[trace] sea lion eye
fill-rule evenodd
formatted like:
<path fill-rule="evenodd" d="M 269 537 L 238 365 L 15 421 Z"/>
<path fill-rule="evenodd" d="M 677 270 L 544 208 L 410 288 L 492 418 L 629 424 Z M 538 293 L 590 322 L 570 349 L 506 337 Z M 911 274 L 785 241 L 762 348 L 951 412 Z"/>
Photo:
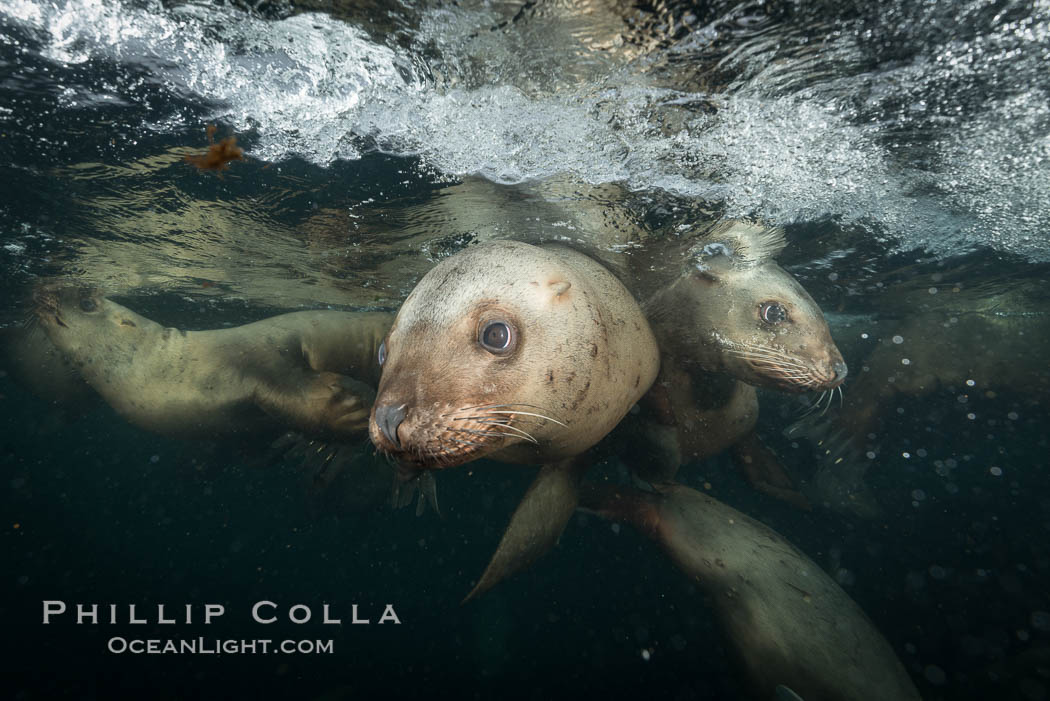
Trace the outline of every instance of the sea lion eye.
<path fill-rule="evenodd" d="M 89 297 L 87 297 L 80 300 L 79 305 L 81 310 L 88 313 L 96 311 L 98 305 L 94 299 Z"/>
<path fill-rule="evenodd" d="M 502 354 L 511 349 L 514 341 L 514 334 L 510 325 L 502 321 L 491 321 L 483 326 L 479 337 L 479 341 L 484 348 L 489 351 L 496 354 Z"/>
<path fill-rule="evenodd" d="M 766 302 L 761 305 L 760 310 L 760 316 L 763 321 L 770 324 L 777 324 L 787 320 L 787 313 L 783 306 L 774 302 Z"/>
<path fill-rule="evenodd" d="M 380 366 L 384 365 L 386 358 L 386 350 L 385 341 L 382 341 L 378 349 L 378 362 Z"/>

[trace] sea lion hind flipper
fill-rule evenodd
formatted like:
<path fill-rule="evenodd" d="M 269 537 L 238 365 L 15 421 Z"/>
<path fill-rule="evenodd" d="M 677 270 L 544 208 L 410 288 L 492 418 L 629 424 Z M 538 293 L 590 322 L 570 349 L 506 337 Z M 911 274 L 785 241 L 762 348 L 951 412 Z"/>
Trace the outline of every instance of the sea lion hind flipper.
<path fill-rule="evenodd" d="M 497 548 L 476 585 L 464 599 L 463 604 L 476 598 L 503 580 L 528 567 L 552 548 L 556 543 L 578 503 L 577 489 L 581 470 L 573 459 L 559 463 L 544 465 L 514 512 Z"/>

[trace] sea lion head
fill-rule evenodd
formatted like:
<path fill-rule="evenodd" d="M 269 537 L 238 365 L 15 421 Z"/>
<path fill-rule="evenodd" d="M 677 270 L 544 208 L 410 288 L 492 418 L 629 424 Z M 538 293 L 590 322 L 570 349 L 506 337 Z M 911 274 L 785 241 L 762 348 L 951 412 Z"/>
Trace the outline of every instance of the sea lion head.
<path fill-rule="evenodd" d="M 832 389 L 843 382 L 848 369 L 832 338 L 821 309 L 801 285 L 772 259 L 786 245 L 782 230 L 746 221 L 730 221 L 713 229 L 687 250 L 684 270 L 674 285 L 676 293 L 673 309 L 663 311 L 663 335 L 679 336 L 678 346 L 689 349 L 682 357 L 689 357 L 709 371 L 727 373 L 750 385 L 792 392 Z"/>
<path fill-rule="evenodd" d="M 409 470 L 451 467 L 485 456 L 516 462 L 541 462 L 575 455 L 600 440 L 622 417 L 653 380 L 659 362 L 654 339 L 637 305 L 616 279 L 593 260 L 567 249 L 542 248 L 518 242 L 498 241 L 466 249 L 446 259 L 424 276 L 403 304 L 380 350 L 382 373 L 370 422 L 370 434 L 375 445 Z"/>
<path fill-rule="evenodd" d="M 83 360 L 84 352 L 99 348 L 100 337 L 106 341 L 106 347 L 114 348 L 119 340 L 140 335 L 142 322 L 151 323 L 127 309 L 107 299 L 98 290 L 79 287 L 41 287 L 34 292 L 34 316 L 52 343 L 76 364 L 79 360 Z"/>

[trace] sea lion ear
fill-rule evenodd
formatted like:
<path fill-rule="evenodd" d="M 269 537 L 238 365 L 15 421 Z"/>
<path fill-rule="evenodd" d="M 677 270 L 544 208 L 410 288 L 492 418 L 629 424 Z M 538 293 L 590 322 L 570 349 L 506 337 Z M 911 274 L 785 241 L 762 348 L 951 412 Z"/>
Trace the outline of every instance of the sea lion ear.
<path fill-rule="evenodd" d="M 751 267 L 771 260 L 783 250 L 787 243 L 782 228 L 768 226 L 757 221 L 745 220 L 728 220 L 717 225 L 703 236 L 701 245 L 705 248 L 712 246 L 720 246 L 728 251 L 735 266 Z"/>
<path fill-rule="evenodd" d="M 706 243 L 701 243 L 689 251 L 691 273 L 695 278 L 714 283 L 734 266 L 734 257 L 732 248 L 724 242 L 713 241 Z"/>
<path fill-rule="evenodd" d="M 549 286 L 556 296 L 560 296 L 566 292 L 571 286 L 571 283 L 567 281 L 557 281 L 555 282 L 551 282 Z"/>

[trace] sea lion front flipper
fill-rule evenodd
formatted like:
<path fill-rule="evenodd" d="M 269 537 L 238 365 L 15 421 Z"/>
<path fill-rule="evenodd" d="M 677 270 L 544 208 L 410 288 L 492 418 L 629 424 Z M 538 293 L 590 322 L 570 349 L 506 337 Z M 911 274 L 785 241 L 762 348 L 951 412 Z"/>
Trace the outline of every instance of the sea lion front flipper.
<path fill-rule="evenodd" d="M 544 465 L 516 509 L 496 551 L 476 585 L 464 599 L 463 603 L 478 597 L 504 579 L 529 566 L 552 548 L 562 533 L 578 502 L 578 483 L 587 463 L 579 459 L 571 459 L 552 464 Z"/>
<path fill-rule="evenodd" d="M 257 397 L 258 404 L 268 413 L 296 429 L 309 434 L 322 435 L 343 441 L 362 438 L 367 436 L 370 412 L 375 396 L 375 390 L 367 384 L 348 376 L 326 371 L 319 372 L 307 370 L 289 377 L 278 387 L 267 386 Z"/>
<path fill-rule="evenodd" d="M 791 504 L 796 507 L 807 511 L 812 509 L 811 503 L 795 487 L 777 456 L 761 440 L 753 430 L 731 447 L 731 455 L 734 463 L 754 488 L 763 493 Z"/>

